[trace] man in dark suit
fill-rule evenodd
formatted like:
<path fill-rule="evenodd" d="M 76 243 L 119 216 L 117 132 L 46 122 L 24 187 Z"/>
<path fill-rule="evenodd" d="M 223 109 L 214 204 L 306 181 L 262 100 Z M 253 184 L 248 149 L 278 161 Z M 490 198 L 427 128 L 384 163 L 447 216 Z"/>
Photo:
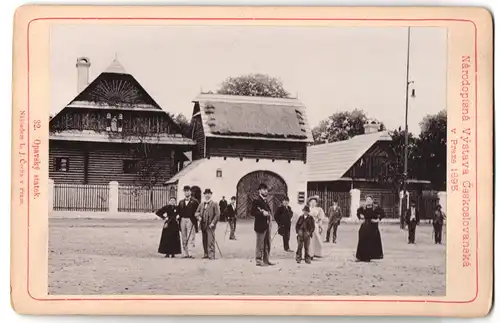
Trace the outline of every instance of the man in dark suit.
<path fill-rule="evenodd" d="M 337 236 L 337 230 L 342 218 L 342 215 L 341 210 L 338 204 L 338 200 L 335 198 L 333 201 L 333 205 L 329 208 L 328 213 L 328 218 L 329 220 L 327 232 L 326 234 L 326 238 L 325 242 L 328 243 L 330 237 L 330 233 L 332 233 L 332 242 L 336 244 Z"/>
<path fill-rule="evenodd" d="M 288 252 L 293 252 L 293 250 L 290 250 L 289 243 L 290 239 L 291 221 L 293 216 L 293 212 L 289 204 L 289 198 L 285 197 L 283 201 L 281 206 L 276 210 L 274 217 L 276 222 L 278 226 L 278 232 L 283 238 L 283 242 L 284 250 Z"/>
<path fill-rule="evenodd" d="M 420 220 L 420 218 L 419 213 L 417 209 L 416 204 L 414 201 L 412 201 L 406 215 L 406 222 L 408 226 L 408 244 L 415 244 L 415 241 L 416 227 Z"/>
<path fill-rule="evenodd" d="M 442 242 L 442 232 L 444 221 L 446 218 L 446 216 L 442 209 L 441 205 L 437 205 L 436 209 L 432 223 L 433 223 L 434 233 L 434 240 L 436 244 L 441 244 Z"/>
<path fill-rule="evenodd" d="M 231 202 L 226 208 L 224 213 L 230 229 L 230 235 L 229 239 L 232 240 L 236 240 L 235 236 L 236 220 L 236 197 L 234 196 L 232 197 L 231 198 Z"/>
<path fill-rule="evenodd" d="M 215 259 L 215 231 L 217 223 L 220 217 L 220 212 L 219 207 L 216 202 L 212 201 L 212 191 L 209 189 L 205 189 L 204 194 L 204 201 L 200 203 L 197 209 L 196 214 L 197 219 L 200 221 L 200 227 L 201 227 L 204 255 L 203 259 Z"/>
<path fill-rule="evenodd" d="M 251 213 L 255 220 L 254 223 L 254 230 L 256 233 L 256 266 L 270 266 L 274 264 L 269 261 L 269 257 L 271 242 L 270 232 L 271 230 L 271 209 L 267 201 L 268 189 L 266 184 L 261 183 L 258 188 L 259 192 L 258 197 L 252 202 Z"/>
<path fill-rule="evenodd" d="M 178 211 L 180 218 L 180 225 L 183 247 L 183 258 L 193 258 L 188 251 L 195 248 L 195 234 L 198 230 L 197 225 L 197 220 L 195 216 L 195 213 L 198 207 L 199 202 L 195 198 L 191 196 L 191 188 L 188 186 L 184 186 L 184 190 L 185 198 L 180 201 L 178 205 Z"/>
<path fill-rule="evenodd" d="M 221 219 L 219 219 L 223 222 L 226 221 L 225 214 L 226 206 L 227 208 L 228 204 L 225 198 L 225 196 L 222 196 L 222 198 L 219 202 L 219 207 L 221 214 Z"/>

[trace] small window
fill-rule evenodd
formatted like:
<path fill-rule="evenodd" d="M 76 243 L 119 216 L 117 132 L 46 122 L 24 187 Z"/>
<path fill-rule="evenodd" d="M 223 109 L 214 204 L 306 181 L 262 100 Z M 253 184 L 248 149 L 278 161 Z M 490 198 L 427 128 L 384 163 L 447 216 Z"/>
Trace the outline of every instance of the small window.
<path fill-rule="evenodd" d="M 69 170 L 69 160 L 68 158 L 58 157 L 56 158 L 55 159 L 55 171 L 60 172 L 68 172 Z"/>
<path fill-rule="evenodd" d="M 223 177 L 222 176 L 222 169 L 217 169 L 216 173 L 216 177 L 219 178 Z"/>
<path fill-rule="evenodd" d="M 123 163 L 123 172 L 127 174 L 134 174 L 138 172 L 138 161 L 136 160 L 124 160 Z"/>

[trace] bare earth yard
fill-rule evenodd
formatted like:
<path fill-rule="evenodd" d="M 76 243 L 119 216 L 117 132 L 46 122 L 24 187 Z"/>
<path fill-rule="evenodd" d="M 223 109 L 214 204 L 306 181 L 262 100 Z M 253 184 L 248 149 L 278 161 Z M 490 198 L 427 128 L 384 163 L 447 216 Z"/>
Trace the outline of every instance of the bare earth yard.
<path fill-rule="evenodd" d="M 256 267 L 254 259 L 255 237 L 253 230 L 253 222 L 243 221 L 237 223 L 236 242 L 224 237 L 226 222 L 218 225 L 216 235 L 223 257 L 213 261 L 200 259 L 203 254 L 200 234 L 196 234 L 196 247 L 193 254 L 197 259 L 167 259 L 156 253 L 163 223 L 159 220 L 124 220 L 50 219 L 49 257 L 49 294 L 72 294 L 171 295 L 372 295 L 445 296 L 445 245 L 435 245 L 432 241 L 432 226 L 427 224 L 417 226 L 417 245 L 407 245 L 407 231 L 401 231 L 397 224 L 382 224 L 380 228 L 383 242 L 385 259 L 369 263 L 354 263 L 358 224 L 340 224 L 337 244 L 324 244 L 324 258 L 309 264 L 296 264 L 293 253 L 283 252 L 281 236 L 277 235 L 272 243 L 271 258 L 278 265 L 270 267 Z M 297 241 L 292 233 L 291 246 L 295 251 Z"/>

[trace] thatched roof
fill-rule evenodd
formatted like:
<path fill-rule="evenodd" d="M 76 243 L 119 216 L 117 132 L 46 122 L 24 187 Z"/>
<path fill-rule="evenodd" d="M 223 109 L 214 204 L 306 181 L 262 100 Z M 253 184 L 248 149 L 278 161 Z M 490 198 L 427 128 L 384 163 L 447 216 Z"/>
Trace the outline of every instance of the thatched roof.
<path fill-rule="evenodd" d="M 312 134 L 307 119 L 304 105 L 296 99 L 285 99 L 262 97 L 253 97 L 225 95 L 201 94 L 193 101 L 199 104 L 200 111 L 206 136 L 284 140 L 289 141 L 299 141 L 312 142 Z"/>

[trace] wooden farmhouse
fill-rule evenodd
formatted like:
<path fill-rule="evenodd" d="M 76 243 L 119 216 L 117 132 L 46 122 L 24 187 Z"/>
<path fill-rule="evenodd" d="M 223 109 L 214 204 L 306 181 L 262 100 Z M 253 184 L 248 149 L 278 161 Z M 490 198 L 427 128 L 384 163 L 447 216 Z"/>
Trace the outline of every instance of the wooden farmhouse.
<path fill-rule="evenodd" d="M 200 94 L 194 101 L 192 120 L 192 138 L 196 143 L 192 155 L 194 160 L 166 183 L 170 187 L 178 188 L 178 197 L 182 197 L 182 186 L 187 185 L 194 186 L 200 198 L 200 192 L 209 187 L 214 193 L 213 198 L 217 200 L 223 197 L 237 196 L 237 211 L 239 218 L 248 216 L 250 203 L 257 195 L 257 188 L 260 183 L 265 183 L 269 186 L 271 207 L 274 211 L 285 196 L 289 195 L 291 207 L 298 212 L 306 194 L 307 156 L 307 145 L 313 141 L 311 130 L 307 121 L 304 105 L 298 99 L 287 99 L 204 94 Z"/>
<path fill-rule="evenodd" d="M 318 195 L 321 199 L 320 204 L 326 211 L 332 204 L 334 198 L 337 198 L 345 216 L 355 218 L 355 212 L 364 198 L 368 195 L 372 196 L 381 206 L 385 211 L 387 217 L 396 219 L 399 215 L 402 192 L 398 192 L 392 184 L 384 183 L 380 179 L 388 176 L 388 164 L 396 158 L 389 145 L 392 139 L 387 131 L 379 131 L 380 125 L 373 121 L 369 121 L 364 125 L 365 134 L 356 136 L 348 140 L 312 146 L 308 147 L 307 157 L 308 173 L 308 195 Z M 428 203 L 435 200 L 432 195 L 428 200 L 426 195 L 430 187 L 430 182 L 416 179 L 408 179 L 408 191 L 411 199 L 415 199 L 421 207 L 430 210 L 433 206 Z"/>
<path fill-rule="evenodd" d="M 106 184 L 115 181 L 122 185 L 161 185 L 179 171 L 186 159 L 184 152 L 192 150 L 195 143 L 192 139 L 184 137 L 176 123 L 160 107 L 132 75 L 126 72 L 116 58 L 110 66 L 89 84 L 89 74 L 90 62 L 88 58 L 79 58 L 76 63 L 78 80 L 78 94 L 72 101 L 50 120 L 49 155 L 49 177 L 56 183 L 87 184 Z"/>

